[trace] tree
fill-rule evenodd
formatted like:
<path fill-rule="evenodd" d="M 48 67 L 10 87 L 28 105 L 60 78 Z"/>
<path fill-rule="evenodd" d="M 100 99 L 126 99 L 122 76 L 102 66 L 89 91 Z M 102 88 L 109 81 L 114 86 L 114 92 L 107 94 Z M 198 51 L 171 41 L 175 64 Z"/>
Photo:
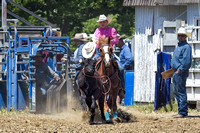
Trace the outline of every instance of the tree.
<path fill-rule="evenodd" d="M 60 27 L 62 32 L 64 36 L 69 36 L 71 39 L 76 33 L 80 32 L 93 33 L 98 26 L 97 20 L 100 14 L 105 14 L 106 16 L 110 15 L 113 20 L 109 25 L 115 27 L 119 34 L 124 34 L 128 37 L 134 35 L 134 13 L 135 15 L 134 7 L 122 7 L 123 0 L 108 0 L 110 1 L 102 0 L 81 0 L 83 1 L 77 0 L 12 0 L 15 2 L 28 9 L 38 15 L 54 24 L 58 27 Z M 35 25 L 45 25 L 45 24 L 27 13 L 16 7 L 8 3 L 8 9 L 27 20 Z M 19 23 L 19 25 L 24 25 L 23 23 Z"/>

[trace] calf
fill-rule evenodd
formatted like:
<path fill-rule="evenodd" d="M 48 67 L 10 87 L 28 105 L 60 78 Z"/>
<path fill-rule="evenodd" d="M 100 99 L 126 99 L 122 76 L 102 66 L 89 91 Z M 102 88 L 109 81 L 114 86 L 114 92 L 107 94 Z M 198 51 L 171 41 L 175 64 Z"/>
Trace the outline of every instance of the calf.
<path fill-rule="evenodd" d="M 105 122 L 104 109 L 104 99 L 105 97 L 103 93 L 103 89 L 101 84 L 100 79 L 98 76 L 97 71 L 96 73 L 95 68 L 96 60 L 89 59 L 85 59 L 83 63 L 84 65 L 83 70 L 79 73 L 78 78 L 78 82 L 79 90 L 81 98 L 82 103 L 86 103 L 91 113 L 90 115 L 90 119 L 89 123 L 92 124 L 94 123 L 95 109 L 96 104 L 96 100 L 98 100 L 99 110 L 100 108 L 101 114 L 101 118 L 103 123 Z"/>

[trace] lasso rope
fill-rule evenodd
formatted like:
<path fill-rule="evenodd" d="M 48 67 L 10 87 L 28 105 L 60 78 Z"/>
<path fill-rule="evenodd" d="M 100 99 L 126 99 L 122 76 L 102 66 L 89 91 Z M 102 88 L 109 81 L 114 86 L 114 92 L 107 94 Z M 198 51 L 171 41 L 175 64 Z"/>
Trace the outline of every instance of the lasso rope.
<path fill-rule="evenodd" d="M 82 71 L 85 76 L 92 78 L 100 78 L 98 79 L 107 78 L 109 81 L 109 85 L 110 83 L 108 91 L 104 93 L 105 92 L 101 92 L 105 95 L 106 95 L 110 92 L 111 88 L 111 81 L 109 77 L 110 76 L 105 75 L 99 76 L 94 76 L 88 75 L 84 72 L 84 68 L 83 67 Z M 102 82 L 102 84 L 103 84 L 103 83 Z M 105 89 L 104 88 L 104 90 L 105 90 Z"/>

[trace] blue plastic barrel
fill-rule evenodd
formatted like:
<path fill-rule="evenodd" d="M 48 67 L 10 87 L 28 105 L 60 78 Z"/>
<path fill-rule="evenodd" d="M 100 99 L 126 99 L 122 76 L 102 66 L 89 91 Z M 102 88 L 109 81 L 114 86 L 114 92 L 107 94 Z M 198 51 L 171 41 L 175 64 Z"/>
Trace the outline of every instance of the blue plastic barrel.
<path fill-rule="evenodd" d="M 133 105 L 134 101 L 134 72 L 132 71 L 126 71 L 125 74 L 125 88 L 126 92 L 124 100 L 124 105 L 127 106 Z"/>

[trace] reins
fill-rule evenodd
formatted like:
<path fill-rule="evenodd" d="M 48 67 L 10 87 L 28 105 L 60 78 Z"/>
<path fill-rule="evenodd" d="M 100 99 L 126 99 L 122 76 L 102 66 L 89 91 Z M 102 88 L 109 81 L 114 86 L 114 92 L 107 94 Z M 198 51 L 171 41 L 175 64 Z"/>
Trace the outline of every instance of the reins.
<path fill-rule="evenodd" d="M 88 75 L 84 72 L 84 68 L 83 67 L 82 71 L 85 76 L 92 78 L 100 78 L 98 79 L 107 78 L 109 81 L 109 85 L 110 83 L 108 91 L 104 93 L 105 92 L 101 92 L 105 95 L 106 95 L 110 92 L 111 86 L 111 81 L 109 77 L 110 76 L 105 75 L 99 76 L 94 76 Z M 103 84 L 102 81 L 101 83 Z"/>

